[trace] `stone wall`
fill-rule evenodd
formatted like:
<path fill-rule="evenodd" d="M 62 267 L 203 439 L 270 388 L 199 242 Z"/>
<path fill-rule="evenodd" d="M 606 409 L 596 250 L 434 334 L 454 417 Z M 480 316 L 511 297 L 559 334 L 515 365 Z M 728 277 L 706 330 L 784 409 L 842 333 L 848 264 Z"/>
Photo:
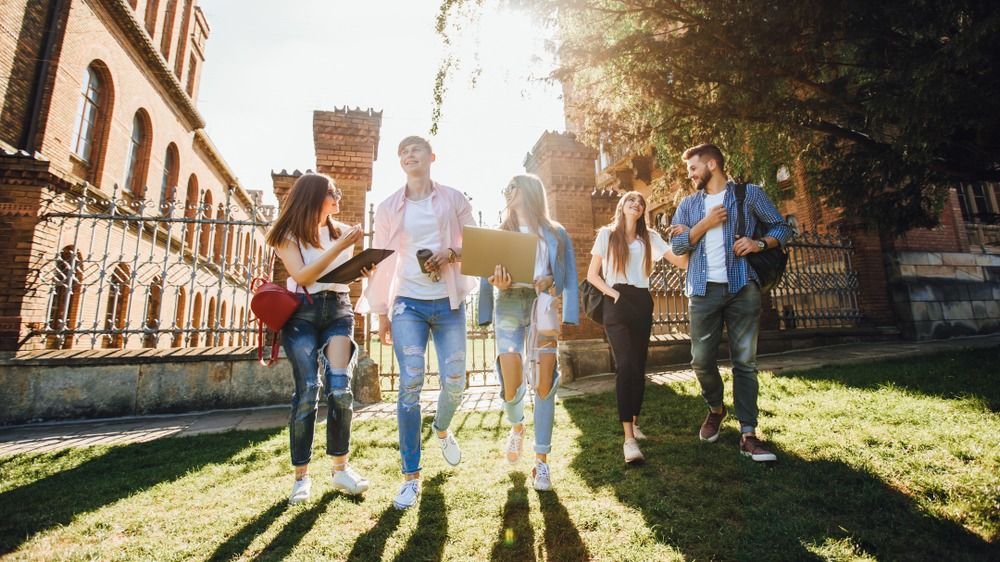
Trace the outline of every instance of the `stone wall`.
<path fill-rule="evenodd" d="M 109 351 L 71 352 L 58 351 L 37 353 L 30 357 L 0 360 L 0 425 L 48 420 L 129 416 L 257 406 L 288 404 L 293 390 L 291 366 L 283 357 L 269 368 L 260 365 L 252 348 L 222 348 L 194 355 L 178 350 Z M 355 399 L 366 402 L 380 401 L 377 373 L 363 362 L 355 371 L 353 382 Z"/>
<path fill-rule="evenodd" d="M 889 282 L 894 310 L 904 337 L 915 339 L 945 338 L 953 336 L 990 333 L 1000 331 L 1000 255 L 945 252 L 900 251 L 889 255 Z"/>

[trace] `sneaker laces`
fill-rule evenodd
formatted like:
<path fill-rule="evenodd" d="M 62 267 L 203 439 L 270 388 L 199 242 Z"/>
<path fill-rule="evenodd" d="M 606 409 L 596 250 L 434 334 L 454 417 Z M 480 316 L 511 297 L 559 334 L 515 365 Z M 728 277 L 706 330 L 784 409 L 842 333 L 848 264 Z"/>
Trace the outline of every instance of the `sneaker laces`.
<path fill-rule="evenodd" d="M 547 463 L 541 462 L 537 462 L 535 465 L 535 470 L 536 472 L 535 477 L 540 478 L 549 479 L 549 468 Z"/>
<path fill-rule="evenodd" d="M 521 448 L 521 443 L 523 439 L 523 432 L 519 433 L 515 431 L 511 430 L 508 436 L 507 443 L 506 452 L 511 453 L 519 453 Z"/>
<path fill-rule="evenodd" d="M 412 491 L 415 496 L 418 492 L 419 484 L 419 479 L 414 479 L 404 482 L 401 488 L 399 495 L 403 495 L 408 489 Z"/>

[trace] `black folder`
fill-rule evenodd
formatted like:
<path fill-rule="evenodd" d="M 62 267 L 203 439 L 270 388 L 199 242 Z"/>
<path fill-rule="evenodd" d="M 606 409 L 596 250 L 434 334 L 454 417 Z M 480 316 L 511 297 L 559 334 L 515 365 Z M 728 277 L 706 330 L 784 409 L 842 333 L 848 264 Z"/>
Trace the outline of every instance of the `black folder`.
<path fill-rule="evenodd" d="M 361 270 L 376 265 L 395 252 L 392 250 L 369 248 L 354 256 L 347 261 L 336 268 L 320 277 L 316 282 L 325 283 L 338 283 L 345 284 L 350 283 L 361 277 Z"/>

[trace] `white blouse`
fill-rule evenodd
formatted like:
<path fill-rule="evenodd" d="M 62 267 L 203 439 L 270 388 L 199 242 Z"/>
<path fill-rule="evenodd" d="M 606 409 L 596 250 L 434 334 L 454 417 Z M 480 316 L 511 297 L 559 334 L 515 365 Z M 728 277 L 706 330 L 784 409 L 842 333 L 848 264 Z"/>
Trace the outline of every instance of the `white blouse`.
<path fill-rule="evenodd" d="M 320 229 L 319 236 L 320 248 L 304 245 L 295 240 L 291 240 L 298 245 L 305 267 L 317 261 L 323 253 L 335 244 L 336 240 L 331 238 L 328 230 L 325 226 Z M 323 291 L 350 292 L 347 284 L 314 282 L 306 287 L 307 291 L 312 294 Z M 335 257 L 333 261 L 324 269 L 320 276 L 330 272 L 350 259 L 353 254 L 353 246 L 347 248 Z M 298 285 L 290 275 L 285 283 L 289 291 L 297 292 Z"/>
<path fill-rule="evenodd" d="M 614 270 L 609 246 L 611 229 L 603 226 L 599 231 L 591 251 L 591 255 L 600 256 L 603 260 L 602 267 L 604 280 L 610 286 L 617 284 L 626 284 L 641 288 L 649 288 L 649 279 L 644 270 L 645 254 L 646 248 L 640 238 L 629 244 L 629 258 L 623 273 L 619 273 Z M 656 231 L 649 230 L 650 245 L 652 249 L 652 262 L 654 263 L 661 259 L 669 249 L 668 245 Z"/>

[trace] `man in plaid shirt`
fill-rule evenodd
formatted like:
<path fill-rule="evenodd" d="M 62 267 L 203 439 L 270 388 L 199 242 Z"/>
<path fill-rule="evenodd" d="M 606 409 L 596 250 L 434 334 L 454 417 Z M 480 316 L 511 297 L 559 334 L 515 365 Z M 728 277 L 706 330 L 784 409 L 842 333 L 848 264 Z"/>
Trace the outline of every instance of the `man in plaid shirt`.
<path fill-rule="evenodd" d="M 792 231 L 762 189 L 752 184 L 746 185 L 745 214 L 747 223 L 743 232 L 753 233 L 758 222 L 766 226 L 766 234 L 759 240 L 735 235 L 738 213 L 734 182 L 729 181 L 724 170 L 724 156 L 716 145 L 702 144 L 686 150 L 683 155 L 689 177 L 698 190 L 682 201 L 672 221 L 680 232 L 671 238 L 672 251 L 677 255 L 690 254 L 685 291 L 689 299 L 690 332 L 693 367 L 710 410 L 698 433 L 702 441 L 711 443 L 717 440 L 727 411 L 723 404 L 723 382 L 718 369 L 717 354 L 724 323 L 727 329 L 733 370 L 734 409 L 741 430 L 740 452 L 756 461 L 775 461 L 775 457 L 756 435 L 758 386 L 756 361 L 761 295 L 756 275 L 744 256 L 784 244 Z"/>

